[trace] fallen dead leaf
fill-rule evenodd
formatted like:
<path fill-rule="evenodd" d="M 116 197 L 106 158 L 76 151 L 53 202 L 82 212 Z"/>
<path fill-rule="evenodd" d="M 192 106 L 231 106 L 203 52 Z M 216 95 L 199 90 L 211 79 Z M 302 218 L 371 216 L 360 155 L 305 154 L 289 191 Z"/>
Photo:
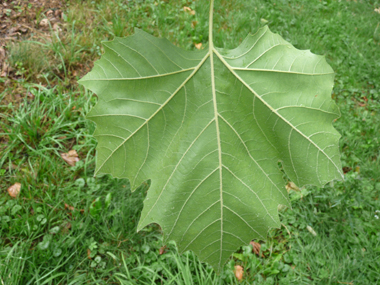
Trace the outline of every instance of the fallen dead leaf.
<path fill-rule="evenodd" d="M 9 69 L 9 65 L 7 63 L 3 62 L 2 67 L 0 70 L 0 77 L 6 77 L 8 73 Z"/>
<path fill-rule="evenodd" d="M 71 150 L 67 153 L 71 156 L 75 156 L 78 157 L 78 155 L 76 151 L 77 150 Z"/>
<path fill-rule="evenodd" d="M 374 11 L 380 14 L 380 6 L 379 8 L 375 8 Z"/>
<path fill-rule="evenodd" d="M 185 6 L 184 8 L 183 8 L 185 12 L 187 12 L 192 15 L 195 15 L 195 11 L 190 8 Z"/>
<path fill-rule="evenodd" d="M 159 254 L 161 255 L 165 253 L 166 251 L 166 246 L 162 246 L 159 250 Z"/>
<path fill-rule="evenodd" d="M 62 153 L 60 154 L 63 159 L 64 160 L 71 166 L 75 166 L 76 164 L 79 160 L 77 152 L 75 150 L 71 150 L 67 153 Z"/>
<path fill-rule="evenodd" d="M 0 61 L 4 60 L 6 55 L 5 50 L 1 45 L 0 47 Z"/>
<path fill-rule="evenodd" d="M 347 166 L 344 166 L 342 169 L 344 174 L 345 174 L 352 170 L 352 168 Z"/>
<path fill-rule="evenodd" d="M 46 19 L 42 19 L 39 24 L 40 27 L 48 27 L 49 25 L 49 20 L 45 18 Z"/>
<path fill-rule="evenodd" d="M 77 209 L 74 207 L 66 203 L 64 204 L 65 210 L 71 211 L 68 213 L 67 213 L 70 217 L 74 217 L 73 216 L 71 212 L 76 211 L 78 211 L 82 214 L 86 213 L 85 212 L 85 210 L 83 209 Z"/>
<path fill-rule="evenodd" d="M 58 24 L 56 22 L 53 26 L 53 30 L 56 31 L 62 31 L 62 30 Z"/>
<path fill-rule="evenodd" d="M 60 10 L 55 10 L 54 15 L 55 17 L 60 18 L 62 14 L 62 11 Z"/>
<path fill-rule="evenodd" d="M 87 249 L 87 255 L 88 259 L 92 260 L 91 255 L 91 250 L 89 249 Z"/>
<path fill-rule="evenodd" d="M 251 244 L 253 248 L 252 250 L 255 254 L 259 256 L 260 252 L 261 246 L 260 244 L 254 241 L 251 241 L 250 244 Z"/>
<path fill-rule="evenodd" d="M 10 18 L 13 20 L 19 18 L 21 14 L 21 12 L 19 13 L 17 13 L 11 16 Z"/>
<path fill-rule="evenodd" d="M 10 196 L 14 198 L 16 198 L 18 195 L 21 189 L 21 183 L 16 182 L 14 185 L 10 186 L 7 190 Z"/>
<path fill-rule="evenodd" d="M 51 18 L 49 18 L 49 20 L 52 24 L 57 22 L 60 20 L 54 17 Z"/>
<path fill-rule="evenodd" d="M 76 209 L 74 207 L 69 205 L 66 203 L 65 204 L 65 209 L 72 211 Z"/>
<path fill-rule="evenodd" d="M 194 43 L 195 47 L 199 50 L 201 49 L 202 45 L 202 43 L 197 43 L 199 44 Z"/>
<path fill-rule="evenodd" d="M 292 182 L 289 182 L 286 186 L 286 190 L 287 190 L 289 194 L 290 190 L 299 191 L 301 190 L 296 186 L 296 184 Z"/>
<path fill-rule="evenodd" d="M 234 266 L 234 273 L 236 278 L 240 281 L 243 279 L 243 275 L 244 271 L 242 266 L 238 265 Z"/>

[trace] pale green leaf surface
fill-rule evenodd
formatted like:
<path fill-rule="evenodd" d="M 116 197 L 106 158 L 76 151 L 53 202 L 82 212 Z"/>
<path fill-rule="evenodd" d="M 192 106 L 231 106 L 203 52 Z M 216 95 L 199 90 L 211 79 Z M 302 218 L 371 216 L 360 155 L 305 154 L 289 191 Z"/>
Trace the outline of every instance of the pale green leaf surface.
<path fill-rule="evenodd" d="M 192 250 L 204 261 L 208 262 L 218 271 L 237 248 L 255 238 L 265 239 L 268 229 L 280 225 L 277 209 L 279 204 L 289 205 L 285 184 L 278 164 L 280 160 L 289 178 L 299 186 L 310 184 L 322 186 L 329 181 L 342 178 L 338 143 L 340 135 L 332 126 L 332 121 L 340 115 L 331 97 L 334 73 L 323 57 L 304 51 L 298 50 L 265 27 L 247 37 L 239 47 L 233 50 L 210 48 L 195 52 L 181 50 L 164 39 L 158 39 L 138 29 L 133 36 L 104 43 L 105 53 L 92 70 L 80 82 L 98 95 L 99 101 L 87 117 L 98 125 L 94 134 L 98 141 L 96 174 L 111 174 L 115 177 L 130 178 L 132 190 L 148 179 L 152 180 L 138 227 L 140 229 L 151 223 L 158 223 L 163 229 L 165 241 L 175 240 L 180 251 Z"/>

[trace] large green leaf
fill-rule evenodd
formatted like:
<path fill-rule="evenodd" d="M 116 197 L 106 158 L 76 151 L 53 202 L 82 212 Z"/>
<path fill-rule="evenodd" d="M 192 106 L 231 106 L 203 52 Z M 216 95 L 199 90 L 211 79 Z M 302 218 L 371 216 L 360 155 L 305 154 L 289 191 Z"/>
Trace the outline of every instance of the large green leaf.
<path fill-rule="evenodd" d="M 98 141 L 96 174 L 111 174 L 115 177 L 129 178 L 133 189 L 149 178 L 152 182 L 145 201 L 138 229 L 152 223 L 158 223 L 164 231 L 164 241 L 175 240 L 180 252 L 191 250 L 219 271 L 232 252 L 254 238 L 265 239 L 268 229 L 279 226 L 278 204 L 289 205 L 284 179 L 278 165 L 280 161 L 289 178 L 299 186 L 310 184 L 322 186 L 330 180 L 342 178 L 338 146 L 339 134 L 332 126 L 332 121 L 340 115 L 331 97 L 334 73 L 323 57 L 297 49 L 264 26 L 254 35 L 249 35 L 237 49 L 229 50 L 216 49 L 211 41 L 206 49 L 199 51 L 184 51 L 165 40 L 156 38 L 140 30 L 131 36 L 104 43 L 105 53 L 92 70 L 80 82 L 99 96 L 99 102 L 87 117 L 98 125 L 94 134 Z"/>

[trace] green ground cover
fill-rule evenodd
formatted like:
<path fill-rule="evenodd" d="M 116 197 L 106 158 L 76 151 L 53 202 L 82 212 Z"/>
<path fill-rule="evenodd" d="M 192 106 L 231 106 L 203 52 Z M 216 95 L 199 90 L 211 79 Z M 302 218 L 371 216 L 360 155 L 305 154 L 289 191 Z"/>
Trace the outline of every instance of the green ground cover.
<path fill-rule="evenodd" d="M 293 208 L 281 210 L 282 228 L 269 231 L 268 241 L 260 241 L 261 253 L 257 256 L 250 245 L 244 246 L 231 257 L 220 276 L 215 275 L 210 267 L 202 263 L 190 252 L 179 256 L 173 243 L 162 249 L 160 228 L 153 225 L 136 234 L 136 227 L 148 186 L 144 184 L 134 193 L 130 192 L 128 181 L 94 176 L 96 141 L 92 138 L 93 125 L 84 118 L 97 99 L 75 82 L 91 68 L 93 60 L 98 59 L 102 52 L 101 41 L 132 34 L 135 27 L 140 28 L 156 36 L 165 37 L 184 49 L 196 49 L 196 44 L 208 42 L 208 16 L 207 1 L 121 1 L 65 1 L 62 31 L 58 34 L 52 30 L 49 38 L 37 38 L 11 43 L 7 46 L 8 61 L 17 75 L 10 78 L 0 77 L 0 82 L 4 87 L 0 94 L 0 257 L 0 284 L 255 284 L 380 284 L 380 24 L 380 14 L 374 10 L 380 7 L 380 1 L 285 1 L 261 1 L 255 0 L 217 1 L 214 19 L 216 46 L 234 48 L 251 32 L 266 24 L 299 49 L 308 49 L 317 54 L 324 54 L 336 73 L 333 96 L 343 115 L 333 124 L 342 135 L 340 144 L 346 181 L 333 181 L 323 188 L 309 187 L 289 192 Z M 60 156 L 75 149 L 80 159 L 75 166 L 69 166 Z M 17 182 L 22 184 L 20 195 L 15 199 L 9 196 L 7 188 Z M 243 278 L 239 283 L 234 274 L 234 265 L 240 265 L 245 269 Z M 15 98 L 15 89 L 22 96 Z"/>

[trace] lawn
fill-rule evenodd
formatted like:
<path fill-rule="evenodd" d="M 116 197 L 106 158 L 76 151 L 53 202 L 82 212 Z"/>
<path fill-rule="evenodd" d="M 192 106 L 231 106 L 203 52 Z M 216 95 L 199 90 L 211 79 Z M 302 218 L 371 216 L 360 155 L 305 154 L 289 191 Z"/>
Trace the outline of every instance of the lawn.
<path fill-rule="evenodd" d="M 268 231 L 268 240 L 258 240 L 241 248 L 229 259 L 220 275 L 216 275 L 208 265 L 200 262 L 191 251 L 179 256 L 174 243 L 163 246 L 160 227 L 153 224 L 137 233 L 136 228 L 149 185 L 145 182 L 132 194 L 128 180 L 118 180 L 108 176 L 94 177 L 96 140 L 92 136 L 95 126 L 84 117 L 97 102 L 97 97 L 77 83 L 92 67 L 103 51 L 101 42 L 132 34 L 137 27 L 155 36 L 167 38 L 176 45 L 188 50 L 202 48 L 208 41 L 208 1 L 119 0 L 107 1 L 52 0 L 48 1 L 7 1 L 0 5 L 0 276 L 0 285 L 27 284 L 298 284 L 380 284 L 380 1 L 252 0 L 215 1 L 214 40 L 216 46 L 232 49 L 240 44 L 246 35 L 265 25 L 299 49 L 309 49 L 314 53 L 324 55 L 336 73 L 332 97 L 340 108 L 341 116 L 333 125 L 341 133 L 340 148 L 345 181 L 333 181 L 321 188 L 309 186 L 300 189 L 288 183 L 292 208 L 282 209 L 280 215 L 282 227 Z M 236 280 L 234 269 L 238 264 L 245 270 L 241 281 Z M 7 190 L 17 183 L 22 186 L 15 199 Z"/>

